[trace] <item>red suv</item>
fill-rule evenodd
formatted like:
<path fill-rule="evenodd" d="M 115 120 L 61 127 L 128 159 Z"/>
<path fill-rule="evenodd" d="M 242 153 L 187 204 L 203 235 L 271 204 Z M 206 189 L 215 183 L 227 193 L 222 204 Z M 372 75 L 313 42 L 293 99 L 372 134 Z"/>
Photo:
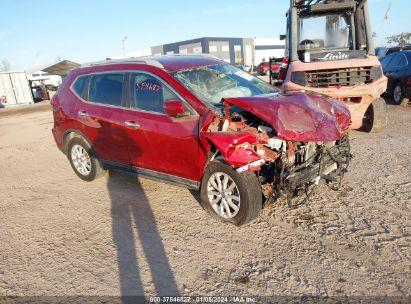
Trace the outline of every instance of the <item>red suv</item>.
<path fill-rule="evenodd" d="M 203 207 L 218 218 L 239 225 L 246 224 L 258 215 L 264 203 L 283 195 L 287 197 L 290 205 L 298 204 L 306 199 L 305 195 L 323 179 L 336 189 L 351 159 L 346 131 L 350 123 L 350 113 L 343 104 L 321 95 L 298 92 L 280 92 L 265 82 L 237 68 L 217 59 L 206 56 L 158 56 L 116 61 L 108 61 L 87 65 L 71 71 L 51 102 L 54 115 L 53 134 L 58 147 L 66 154 L 75 173 L 83 180 L 90 181 L 100 176 L 108 169 L 116 169 L 200 191 Z"/>

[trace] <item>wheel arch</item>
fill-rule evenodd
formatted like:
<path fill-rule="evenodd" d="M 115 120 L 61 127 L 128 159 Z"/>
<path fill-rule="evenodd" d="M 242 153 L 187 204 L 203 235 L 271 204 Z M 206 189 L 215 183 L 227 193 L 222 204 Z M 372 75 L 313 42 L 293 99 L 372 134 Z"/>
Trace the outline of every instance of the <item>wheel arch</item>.
<path fill-rule="evenodd" d="M 63 133 L 62 137 L 63 149 L 63 153 L 67 154 L 68 144 L 72 138 L 73 139 L 75 137 L 79 137 L 83 139 L 89 146 L 92 150 L 93 148 L 93 147 L 90 140 L 80 131 L 75 129 L 68 129 Z M 93 152 L 94 154 L 94 149 Z"/>

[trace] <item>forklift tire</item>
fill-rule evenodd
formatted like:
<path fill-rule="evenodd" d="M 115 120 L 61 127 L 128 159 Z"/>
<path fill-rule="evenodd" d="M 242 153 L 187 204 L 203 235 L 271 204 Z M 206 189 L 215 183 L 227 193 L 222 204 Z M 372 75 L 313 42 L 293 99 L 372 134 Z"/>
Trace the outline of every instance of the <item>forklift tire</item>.
<path fill-rule="evenodd" d="M 367 110 L 364 116 L 362 130 L 368 133 L 377 133 L 381 131 L 386 127 L 388 119 L 387 117 L 385 100 L 383 98 L 379 98 L 374 100 Z"/>

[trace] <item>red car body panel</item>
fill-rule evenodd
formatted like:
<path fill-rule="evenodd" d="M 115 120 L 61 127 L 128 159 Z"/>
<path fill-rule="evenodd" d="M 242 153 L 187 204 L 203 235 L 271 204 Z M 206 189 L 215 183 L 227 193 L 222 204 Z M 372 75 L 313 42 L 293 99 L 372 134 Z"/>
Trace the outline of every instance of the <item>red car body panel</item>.
<path fill-rule="evenodd" d="M 338 102 L 318 94 L 308 94 L 300 92 L 286 92 L 282 94 L 263 95 L 251 97 L 237 98 L 226 98 L 225 101 L 251 113 L 268 123 L 276 130 L 278 137 L 285 140 L 302 142 L 313 141 L 334 141 L 340 139 L 349 127 L 350 121 L 350 113 L 346 106 Z"/>
<path fill-rule="evenodd" d="M 138 113 L 138 117 L 134 118 L 140 123 L 141 127 L 137 129 L 130 129 L 129 134 L 129 152 L 131 165 L 141 168 L 157 171 L 199 181 L 201 174 L 199 164 L 198 121 L 198 116 L 191 116 L 178 118 L 174 118 L 162 115 L 158 115 L 150 113 Z"/>
<path fill-rule="evenodd" d="M 246 146 L 239 148 L 238 147 L 245 143 L 253 144 L 257 142 L 257 134 L 248 132 L 208 132 L 206 136 L 216 147 L 221 153 L 228 163 L 233 166 L 240 167 L 244 165 L 261 159 L 261 157 L 253 150 L 249 147 Z"/>

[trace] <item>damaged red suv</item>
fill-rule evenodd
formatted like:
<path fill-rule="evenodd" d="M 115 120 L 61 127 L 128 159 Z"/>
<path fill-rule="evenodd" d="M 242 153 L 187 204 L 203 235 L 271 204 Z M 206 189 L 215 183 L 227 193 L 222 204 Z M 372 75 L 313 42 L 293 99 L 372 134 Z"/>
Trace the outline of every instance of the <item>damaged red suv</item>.
<path fill-rule="evenodd" d="M 53 135 L 58 146 L 67 156 L 75 173 L 83 180 L 90 181 L 102 175 L 106 170 L 116 169 L 200 191 L 203 207 L 213 215 L 225 221 L 240 225 L 246 224 L 257 217 L 264 203 L 285 195 L 291 205 L 299 204 L 304 196 L 322 180 L 326 181 L 333 189 L 337 188 L 350 160 L 350 150 L 347 134 L 350 118 L 349 112 L 343 104 L 321 95 L 301 92 L 281 92 L 259 79 L 220 60 L 207 56 L 160 56 L 117 61 L 107 61 L 88 65 L 71 71 L 51 102 L 54 115 Z"/>

